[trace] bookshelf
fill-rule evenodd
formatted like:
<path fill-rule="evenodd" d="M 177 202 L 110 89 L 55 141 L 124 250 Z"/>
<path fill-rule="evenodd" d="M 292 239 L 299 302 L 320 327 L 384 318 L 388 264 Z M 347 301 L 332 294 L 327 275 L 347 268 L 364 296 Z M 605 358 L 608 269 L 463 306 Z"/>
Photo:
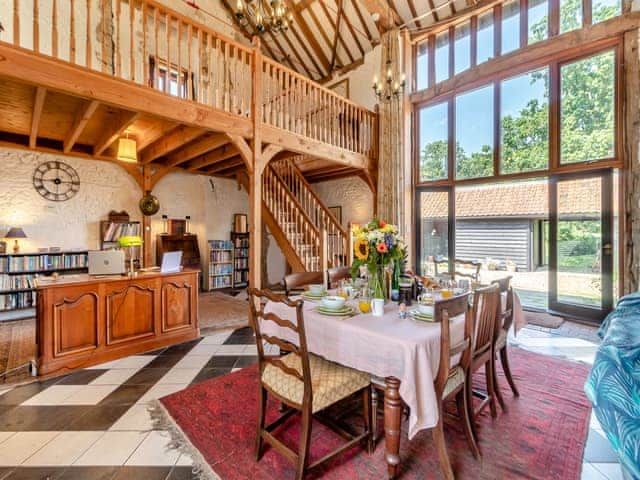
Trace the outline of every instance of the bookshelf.
<path fill-rule="evenodd" d="M 104 220 L 100 222 L 100 250 L 119 249 L 118 239 L 122 236 L 141 236 L 140 221 L 108 220 Z M 141 256 L 140 247 L 133 247 L 133 251 L 134 261 L 139 263 Z M 125 260 L 129 261 L 129 249 L 125 249 Z"/>
<path fill-rule="evenodd" d="M 233 245 L 233 288 L 242 288 L 248 286 L 249 268 L 249 233 L 231 232 L 231 241 Z"/>
<path fill-rule="evenodd" d="M 209 291 L 213 290 L 229 288 L 233 288 L 233 278 L 234 274 L 233 269 L 233 242 L 225 240 L 209 240 L 209 266 L 208 270 L 209 278 Z"/>
<path fill-rule="evenodd" d="M 0 254 L 0 320 L 14 319 L 21 317 L 27 317 L 35 315 L 36 296 L 35 287 L 35 282 L 38 277 L 44 275 L 49 275 L 55 272 L 62 274 L 87 272 L 87 250 L 73 250 L 71 251 L 27 253 L 9 254 Z"/>

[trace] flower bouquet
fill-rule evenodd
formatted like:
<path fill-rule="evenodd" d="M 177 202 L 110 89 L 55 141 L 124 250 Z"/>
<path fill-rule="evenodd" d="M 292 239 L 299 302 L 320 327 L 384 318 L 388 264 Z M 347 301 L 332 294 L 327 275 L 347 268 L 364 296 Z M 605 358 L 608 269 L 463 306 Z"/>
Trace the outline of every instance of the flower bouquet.
<path fill-rule="evenodd" d="M 367 266 L 370 277 L 370 286 L 374 298 L 385 298 L 384 277 L 384 272 L 387 267 L 400 261 L 405 256 L 406 247 L 398 232 L 398 227 L 379 220 L 375 219 L 363 226 L 353 226 L 352 231 L 354 242 L 354 259 L 351 269 L 352 277 L 356 277 L 361 266 Z"/>

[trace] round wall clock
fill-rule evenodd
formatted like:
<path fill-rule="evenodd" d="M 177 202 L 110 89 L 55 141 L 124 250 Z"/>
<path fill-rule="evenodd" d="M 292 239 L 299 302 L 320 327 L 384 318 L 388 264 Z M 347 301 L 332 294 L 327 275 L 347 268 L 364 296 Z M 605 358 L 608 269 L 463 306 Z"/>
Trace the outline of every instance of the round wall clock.
<path fill-rule="evenodd" d="M 159 211 L 160 205 L 158 198 L 152 195 L 150 191 L 146 191 L 144 195 L 139 202 L 139 207 L 142 212 L 145 216 L 150 216 L 155 214 Z"/>
<path fill-rule="evenodd" d="M 80 185 L 80 179 L 75 169 L 65 163 L 57 161 L 51 161 L 40 164 L 35 170 L 33 176 L 33 183 L 34 187 L 39 194 L 46 199 L 53 201 L 64 201 L 70 199 L 79 191 Z"/>

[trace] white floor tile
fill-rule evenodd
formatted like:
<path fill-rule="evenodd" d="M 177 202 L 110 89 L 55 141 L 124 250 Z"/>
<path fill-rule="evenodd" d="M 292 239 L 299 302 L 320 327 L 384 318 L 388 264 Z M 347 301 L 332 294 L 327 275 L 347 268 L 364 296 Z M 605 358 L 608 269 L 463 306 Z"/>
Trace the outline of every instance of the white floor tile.
<path fill-rule="evenodd" d="M 213 344 L 220 345 L 224 343 L 228 339 L 232 332 L 232 330 L 228 330 L 230 331 L 226 331 L 204 336 L 199 345 L 206 344 Z"/>
<path fill-rule="evenodd" d="M 36 406 L 40 405 L 58 405 L 65 400 L 78 391 L 83 388 L 83 385 L 53 385 L 38 393 L 21 404 L 24 405 Z"/>
<path fill-rule="evenodd" d="M 82 455 L 72 465 L 95 466 L 102 466 L 123 465 L 142 442 L 148 435 L 148 432 L 114 432 L 108 431 L 99 439 Z"/>
<path fill-rule="evenodd" d="M 245 348 L 243 352 L 244 354 L 253 355 L 257 355 L 257 347 L 254 343 L 253 345 L 249 345 L 245 346 Z"/>
<path fill-rule="evenodd" d="M 59 403 L 59 405 L 97 405 L 102 400 L 116 389 L 119 385 L 84 385 L 81 389 L 73 393 L 67 398 Z"/>
<path fill-rule="evenodd" d="M 211 355 L 196 355 L 188 354 L 179 361 L 173 368 L 179 369 L 192 368 L 202 369 L 206 363 L 211 359 Z"/>
<path fill-rule="evenodd" d="M 40 432 L 18 432 L 13 435 L 2 443 L 0 450 L 0 466 L 15 466 L 19 465 L 50 441 L 61 433 L 54 431 L 42 431 Z"/>
<path fill-rule="evenodd" d="M 607 478 L 595 468 L 592 464 L 588 463 L 583 463 L 582 473 L 581 476 L 581 480 L 607 480 Z"/>
<path fill-rule="evenodd" d="M 204 344 L 201 342 L 189 351 L 189 355 L 210 356 L 218 352 L 222 345 L 214 344 Z"/>
<path fill-rule="evenodd" d="M 156 357 L 153 355 L 133 355 L 128 357 L 123 358 L 117 361 L 112 368 L 121 369 L 140 368 L 144 367 Z"/>
<path fill-rule="evenodd" d="M 144 404 L 135 404 L 108 429 L 111 431 L 148 431 L 153 430 L 153 422 L 149 411 L 148 410 L 148 405 Z"/>
<path fill-rule="evenodd" d="M 618 463 L 592 463 L 591 465 L 597 470 L 601 473 L 609 480 L 623 480 L 623 475 L 621 465 Z"/>
<path fill-rule="evenodd" d="M 140 404 L 149 402 L 149 401 L 158 399 L 176 392 L 188 387 L 189 383 L 182 383 L 180 384 L 156 384 L 143 395 L 136 403 Z"/>
<path fill-rule="evenodd" d="M 98 440 L 105 433 L 101 431 L 66 431 L 61 433 L 27 459 L 23 464 L 25 466 L 63 466 L 70 465 L 76 460 Z"/>
<path fill-rule="evenodd" d="M 125 465 L 132 466 L 171 466 L 175 464 L 181 453 L 176 449 L 168 447 L 171 440 L 169 432 L 159 431 L 152 431 L 139 446 L 127 461 Z"/>
<path fill-rule="evenodd" d="M 197 368 L 187 368 L 181 369 L 177 368 L 173 368 L 162 377 L 157 383 L 158 385 L 167 384 L 179 384 L 190 383 L 194 379 L 201 369 Z"/>
<path fill-rule="evenodd" d="M 256 353 L 246 352 L 247 345 L 221 345 L 219 349 L 216 353 L 216 355 L 254 355 Z"/>
<path fill-rule="evenodd" d="M 189 455 L 182 453 L 184 454 L 181 454 L 177 461 L 175 465 L 178 466 L 192 466 L 193 464 L 193 460 Z"/>
<path fill-rule="evenodd" d="M 92 381 L 91 380 L 90 385 L 120 385 L 123 383 L 136 373 L 140 369 L 136 368 L 128 368 L 126 369 L 111 369 L 106 372 Z"/>

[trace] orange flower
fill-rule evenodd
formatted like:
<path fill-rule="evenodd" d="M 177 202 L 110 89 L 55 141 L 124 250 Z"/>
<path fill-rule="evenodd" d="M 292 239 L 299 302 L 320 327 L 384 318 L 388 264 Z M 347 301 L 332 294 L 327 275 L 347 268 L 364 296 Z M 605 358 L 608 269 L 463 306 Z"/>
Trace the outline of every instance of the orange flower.
<path fill-rule="evenodd" d="M 384 243 L 379 243 L 376 248 L 379 253 L 387 253 L 388 250 L 386 244 Z"/>
<path fill-rule="evenodd" d="M 379 221 L 379 228 L 384 228 L 387 224 L 387 223 L 383 221 Z"/>

